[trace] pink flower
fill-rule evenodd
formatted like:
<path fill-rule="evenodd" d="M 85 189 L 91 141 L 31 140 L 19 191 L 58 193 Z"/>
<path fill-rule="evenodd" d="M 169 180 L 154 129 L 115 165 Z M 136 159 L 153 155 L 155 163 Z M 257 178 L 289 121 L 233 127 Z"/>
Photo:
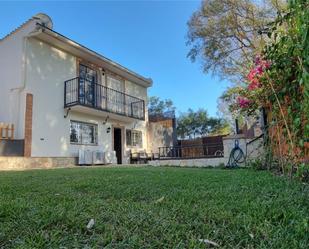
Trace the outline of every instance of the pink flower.
<path fill-rule="evenodd" d="M 239 105 L 241 108 L 245 108 L 249 107 L 250 101 L 250 100 L 244 97 L 240 97 L 240 95 L 237 99 L 237 101 Z"/>
<path fill-rule="evenodd" d="M 255 65 L 256 65 L 260 64 L 261 60 L 261 56 L 259 55 L 258 54 L 255 58 Z"/>
<path fill-rule="evenodd" d="M 257 75 L 261 75 L 264 71 L 263 65 L 259 65 L 257 66 L 256 66 L 254 70 L 255 70 L 256 74 Z"/>
<path fill-rule="evenodd" d="M 248 90 L 254 90 L 260 87 L 261 86 L 260 82 L 256 79 L 253 79 L 249 85 L 248 86 Z"/>
<path fill-rule="evenodd" d="M 263 60 L 262 65 L 264 68 L 265 69 L 269 69 L 271 65 L 271 62 L 269 61 L 264 61 Z"/>
<path fill-rule="evenodd" d="M 256 73 L 255 69 L 252 69 L 247 76 L 247 78 L 250 82 L 255 78 L 256 74 Z"/>

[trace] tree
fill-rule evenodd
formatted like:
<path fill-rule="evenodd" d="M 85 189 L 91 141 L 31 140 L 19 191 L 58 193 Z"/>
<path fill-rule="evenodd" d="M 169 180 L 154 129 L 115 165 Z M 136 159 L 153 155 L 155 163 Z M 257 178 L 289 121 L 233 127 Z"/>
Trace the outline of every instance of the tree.
<path fill-rule="evenodd" d="M 168 99 L 162 100 L 158 97 L 156 96 L 152 96 L 148 98 L 148 112 L 150 116 L 153 116 L 162 115 L 167 112 L 174 112 L 176 108 L 175 108 L 173 103 L 172 100 Z"/>
<path fill-rule="evenodd" d="M 218 125 L 213 128 L 209 135 L 213 136 L 222 135 L 227 135 L 231 133 L 232 131 L 233 130 L 231 125 L 226 120 L 222 119 L 221 118 L 221 122 Z"/>
<path fill-rule="evenodd" d="M 229 106 L 231 105 L 232 101 L 231 102 L 231 97 L 228 96 L 229 89 L 226 89 L 217 100 L 217 115 L 227 123 L 230 124 L 231 128 L 234 129 L 235 123 L 235 118 L 236 118 L 230 110 Z"/>
<path fill-rule="evenodd" d="M 278 12 L 285 8 L 285 0 L 267 0 L 263 1 L 245 0 L 204 0 L 199 10 L 194 13 L 188 23 L 188 38 L 187 43 L 191 48 L 187 56 L 193 61 L 200 59 L 202 63 L 204 72 L 212 72 L 226 79 L 238 82 L 244 77 L 252 64 L 254 57 L 263 47 L 268 39 L 263 31 L 267 30 L 268 24 L 274 20 Z"/>
<path fill-rule="evenodd" d="M 194 111 L 192 109 L 188 109 L 188 111 L 180 115 L 177 120 L 177 133 L 180 138 L 193 138 L 198 137 L 205 136 L 216 130 L 217 131 L 221 130 L 223 123 L 226 127 L 226 123 L 224 123 L 222 119 L 218 118 L 209 117 L 207 112 L 206 110 L 201 108 L 200 110 Z"/>

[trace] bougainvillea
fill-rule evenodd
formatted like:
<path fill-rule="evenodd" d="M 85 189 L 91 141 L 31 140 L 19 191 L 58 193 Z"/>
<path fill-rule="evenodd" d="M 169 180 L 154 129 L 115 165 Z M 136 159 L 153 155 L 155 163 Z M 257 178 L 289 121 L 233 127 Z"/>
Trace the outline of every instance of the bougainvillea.
<path fill-rule="evenodd" d="M 261 55 L 257 55 L 259 56 L 256 56 L 255 63 L 254 67 L 251 69 L 247 77 L 248 83 L 249 81 L 248 90 L 250 90 L 251 91 L 261 87 L 262 85 L 260 81 L 260 79 L 263 75 L 264 71 L 270 68 L 271 64 L 270 61 L 268 61 L 262 58 Z"/>
<path fill-rule="evenodd" d="M 237 98 L 238 105 L 239 103 L 240 108 L 248 108 L 250 105 L 250 100 L 248 98 L 239 96 Z"/>
<path fill-rule="evenodd" d="M 243 109 L 247 109 L 250 108 L 251 104 L 255 103 L 260 106 L 263 103 L 257 103 L 258 102 L 259 92 L 255 92 L 255 91 L 260 90 L 263 86 L 263 76 L 266 71 L 270 68 L 271 64 L 271 62 L 267 60 L 263 59 L 262 55 L 257 55 L 254 61 L 254 66 L 253 64 L 252 68 L 248 74 L 246 80 L 245 85 L 238 94 L 241 95 L 237 97 L 237 102 L 239 107 Z M 253 106 L 255 109 L 255 105 Z"/>

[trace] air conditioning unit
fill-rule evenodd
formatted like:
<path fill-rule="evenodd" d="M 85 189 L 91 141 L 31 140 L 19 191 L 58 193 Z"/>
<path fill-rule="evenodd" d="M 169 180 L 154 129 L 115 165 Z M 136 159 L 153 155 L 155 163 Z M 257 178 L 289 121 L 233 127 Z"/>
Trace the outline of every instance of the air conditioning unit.
<path fill-rule="evenodd" d="M 85 150 L 79 149 L 78 156 L 78 164 L 80 165 L 84 165 L 85 163 Z"/>
<path fill-rule="evenodd" d="M 115 151 L 107 151 L 109 152 L 105 152 L 105 163 L 108 164 L 117 164 L 117 160 L 116 153 Z"/>
<path fill-rule="evenodd" d="M 104 152 L 102 151 L 93 151 L 93 158 L 92 160 L 93 164 L 104 164 L 105 160 L 104 156 Z"/>
<path fill-rule="evenodd" d="M 85 157 L 84 155 L 85 160 L 85 164 L 88 165 L 92 165 L 93 163 L 93 158 L 92 151 L 88 150 L 85 151 Z"/>

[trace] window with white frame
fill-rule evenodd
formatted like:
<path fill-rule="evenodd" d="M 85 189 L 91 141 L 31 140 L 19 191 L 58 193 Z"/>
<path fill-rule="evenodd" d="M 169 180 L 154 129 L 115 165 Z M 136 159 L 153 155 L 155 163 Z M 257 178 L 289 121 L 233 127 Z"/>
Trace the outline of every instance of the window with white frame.
<path fill-rule="evenodd" d="M 70 124 L 70 142 L 73 144 L 92 145 L 97 145 L 97 125 L 95 124 L 88 123 L 76 121 L 71 121 Z"/>
<path fill-rule="evenodd" d="M 142 147 L 142 132 L 137 130 L 126 130 L 126 142 L 127 146 Z"/>

